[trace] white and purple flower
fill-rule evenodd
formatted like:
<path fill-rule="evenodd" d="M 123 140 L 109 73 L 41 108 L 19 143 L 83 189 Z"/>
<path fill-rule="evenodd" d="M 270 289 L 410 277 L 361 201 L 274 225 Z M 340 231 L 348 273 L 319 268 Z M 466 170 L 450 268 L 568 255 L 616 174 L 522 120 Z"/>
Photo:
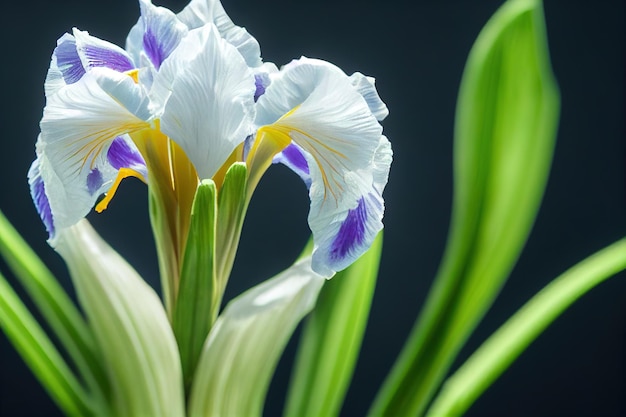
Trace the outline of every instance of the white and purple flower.
<path fill-rule="evenodd" d="M 301 57 L 278 70 L 272 63 L 262 63 L 258 42 L 244 29 L 233 24 L 218 0 L 194 0 L 178 15 L 147 0 L 140 0 L 141 17 L 129 33 L 125 50 L 77 29 L 61 37 L 53 54 L 45 85 L 46 101 L 37 148 L 37 157 L 29 172 L 32 197 L 53 242 L 58 231 L 77 223 L 94 207 L 103 193 L 107 195 L 95 208 L 105 209 L 123 178 L 134 176 L 150 185 L 195 188 L 201 179 L 212 178 L 233 159 L 247 163 L 253 186 L 272 161 L 284 163 L 302 178 L 310 191 L 311 207 L 308 220 L 314 237 L 313 270 L 328 277 L 349 265 L 366 251 L 382 226 L 384 204 L 382 196 L 393 154 L 379 122 L 389 113 L 374 87 L 374 80 L 359 73 L 349 76 L 329 62 Z M 187 177 L 190 184 L 173 184 L 178 175 L 157 170 L 158 162 L 172 158 L 172 147 L 181 148 L 195 174 Z M 153 145 L 166 140 L 167 146 Z"/>

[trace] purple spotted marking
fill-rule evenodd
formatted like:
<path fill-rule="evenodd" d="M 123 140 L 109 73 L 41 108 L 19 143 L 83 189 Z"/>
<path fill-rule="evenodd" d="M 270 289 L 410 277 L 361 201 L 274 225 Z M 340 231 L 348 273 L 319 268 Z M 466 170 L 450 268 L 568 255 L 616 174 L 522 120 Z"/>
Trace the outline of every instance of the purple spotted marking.
<path fill-rule="evenodd" d="M 56 63 L 63 76 L 64 81 L 68 84 L 72 84 L 80 80 L 85 73 L 85 70 L 76 49 L 76 44 L 74 39 L 66 38 L 61 41 L 61 42 L 55 49 L 54 54 L 56 57 Z"/>
<path fill-rule="evenodd" d="M 91 170 L 87 177 L 86 183 L 88 191 L 92 196 L 99 190 L 103 183 L 103 178 L 101 172 L 97 168 L 93 168 L 95 169 Z"/>
<path fill-rule="evenodd" d="M 367 212 L 364 198 L 362 197 L 355 208 L 348 211 L 348 215 L 341 225 L 337 235 L 332 244 L 330 250 L 330 258 L 335 261 L 345 258 L 355 247 L 362 244 L 365 238 L 365 224 L 367 220 Z"/>
<path fill-rule="evenodd" d="M 104 67 L 112 69 L 119 72 L 129 71 L 135 68 L 129 57 L 122 52 L 92 44 L 88 44 L 84 46 L 84 53 L 90 67 Z"/>
<path fill-rule="evenodd" d="M 29 175 L 31 178 L 31 196 L 42 221 L 44 224 L 49 235 L 53 236 L 55 231 L 53 217 L 48 198 L 46 194 L 45 187 L 42 177 L 40 175 L 37 161 L 35 161 L 32 166 Z"/>
<path fill-rule="evenodd" d="M 138 172 L 147 178 L 147 171 L 144 159 L 137 151 L 130 146 L 128 142 L 121 137 L 117 137 L 111 144 L 108 150 L 107 155 L 108 161 L 112 167 L 119 170 L 121 168 L 130 168 Z"/>
<path fill-rule="evenodd" d="M 293 168 L 295 168 L 305 174 L 309 175 L 310 173 L 308 163 L 306 159 L 303 154 L 297 146 L 293 144 L 289 144 L 282 152 L 282 155 L 291 166 Z"/>

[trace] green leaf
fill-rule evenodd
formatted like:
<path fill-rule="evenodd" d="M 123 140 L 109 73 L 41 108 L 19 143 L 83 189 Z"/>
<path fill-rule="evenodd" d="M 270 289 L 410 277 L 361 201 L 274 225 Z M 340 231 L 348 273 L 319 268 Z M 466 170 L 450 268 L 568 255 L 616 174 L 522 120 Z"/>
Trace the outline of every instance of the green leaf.
<path fill-rule="evenodd" d="M 57 249 L 68 265 L 81 304 L 86 314 L 102 353 L 111 383 L 113 415 L 121 417 L 149 416 L 154 417 L 184 417 L 184 402 L 182 373 L 176 341 L 163 306 L 157 294 L 120 255 L 115 252 L 93 229 L 85 219 L 75 225 L 59 231 Z"/>
<path fill-rule="evenodd" d="M 179 347 L 184 378 L 186 388 L 190 384 L 202 347 L 219 311 L 221 297 L 216 279 L 215 250 L 215 242 L 217 207 L 217 200 L 215 183 L 211 180 L 204 180 L 197 189 L 192 208 L 189 232 L 182 265 L 178 295 L 175 305 L 172 325 Z"/>
<path fill-rule="evenodd" d="M 93 412 L 89 397 L 50 340 L 2 275 L 0 275 L 0 326 L 26 363 L 55 402 L 64 413 L 71 416 L 92 416 Z"/>
<path fill-rule="evenodd" d="M 196 372 L 189 399 L 189 417 L 224 416 L 243 416 L 248 417 L 261 416 L 265 397 L 271 377 L 284 348 L 300 320 L 312 309 L 325 279 L 312 271 L 309 257 L 297 263 L 279 275 L 252 288 L 231 301 L 217 320 L 205 344 Z"/>
<path fill-rule="evenodd" d="M 79 311 L 52 274 L 12 226 L 5 216 L 0 212 L 0 253 L 16 277 L 24 287 L 33 301 L 71 359 L 77 367 L 80 374 L 93 392 L 103 398 L 108 390 L 105 372 L 101 365 L 101 358 L 98 352 L 93 335 Z"/>
<path fill-rule="evenodd" d="M 532 226 L 544 191 L 553 152 L 559 105 L 558 91 L 550 68 L 542 6 L 540 0 L 510 0 L 501 7 L 483 29 L 471 50 L 463 76 L 457 106 L 455 133 L 455 191 L 450 236 L 440 269 L 418 320 L 402 352 L 379 394 L 370 412 L 371 416 L 403 416 L 422 415 L 462 346 L 490 306 L 518 258 Z"/>
<path fill-rule="evenodd" d="M 605 248 L 574 266 L 553 281 L 531 299 L 474 352 L 466 362 L 447 380 L 439 394 L 435 399 L 427 415 L 432 417 L 441 416 L 453 417 L 462 415 L 473 403 L 551 323 L 580 297 L 605 280 L 626 268 L 626 237 Z"/>
<path fill-rule="evenodd" d="M 348 387 L 351 380 L 360 349 L 369 313 L 377 277 L 382 245 L 382 233 L 380 233 L 368 251 L 348 268 L 338 273 L 323 287 L 315 308 L 306 321 L 301 338 L 286 404 L 284 416 L 292 417 L 331 417 L 339 414 Z"/>

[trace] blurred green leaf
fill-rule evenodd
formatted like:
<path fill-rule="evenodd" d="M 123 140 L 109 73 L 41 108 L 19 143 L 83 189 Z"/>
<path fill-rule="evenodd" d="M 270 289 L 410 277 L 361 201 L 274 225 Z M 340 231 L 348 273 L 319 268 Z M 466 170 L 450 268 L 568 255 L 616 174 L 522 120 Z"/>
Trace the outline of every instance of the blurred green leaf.
<path fill-rule="evenodd" d="M 71 359 L 77 367 L 80 374 L 93 392 L 101 397 L 105 397 L 108 390 L 108 383 L 95 342 L 93 334 L 79 311 L 52 274 L 0 211 L 0 253 L 16 277 L 24 287 L 33 301 Z"/>
<path fill-rule="evenodd" d="M 70 416 L 90 416 L 94 414 L 89 397 L 50 340 L 2 275 L 0 275 L 0 326 L 23 359 L 55 402 L 64 413 Z"/>
<path fill-rule="evenodd" d="M 368 251 L 348 268 L 338 273 L 324 285 L 312 314 L 307 318 L 301 337 L 286 404 L 284 416 L 293 417 L 331 417 L 339 414 L 360 350 L 375 287 L 382 248 L 382 233 L 380 233 Z"/>
<path fill-rule="evenodd" d="M 182 374 L 176 341 L 160 299 L 154 291 L 121 256 L 110 247 L 93 229 L 85 219 L 75 225 L 60 231 L 56 248 L 66 261 L 75 286 L 79 300 L 87 316 L 105 361 L 112 387 L 112 415 L 119 417 L 149 416 L 154 417 L 181 417 L 185 415 Z"/>
<path fill-rule="evenodd" d="M 218 295 L 219 287 L 216 278 L 215 251 L 215 243 L 217 204 L 217 200 L 215 183 L 211 180 L 204 180 L 198 187 L 192 207 L 191 219 L 188 237 L 182 264 L 178 295 L 175 305 L 172 325 L 179 347 L 184 378 L 186 388 L 190 384 L 202 347 L 219 311 L 219 303 L 222 298 Z"/>
<path fill-rule="evenodd" d="M 370 411 L 371 416 L 403 416 L 422 415 L 462 346 L 492 303 L 520 254 L 538 210 L 548 176 L 555 140 L 559 104 L 558 91 L 550 68 L 542 6 L 540 0 L 509 0 L 497 11 L 481 32 L 470 53 L 463 76 L 457 106 L 455 133 L 455 191 L 450 235 L 440 269 L 419 318 L 402 352 Z"/>
<path fill-rule="evenodd" d="M 453 417 L 462 415 L 473 403 L 554 320 L 579 298 L 605 280 L 626 268 L 626 237 L 594 254 L 571 268 L 549 284 L 529 301 L 474 352 L 470 358 L 445 382 L 441 391 L 434 401 L 427 415 L 433 417 L 442 416 Z"/>
<path fill-rule="evenodd" d="M 313 307 L 325 279 L 311 271 L 310 257 L 298 262 L 277 276 L 254 287 L 232 300 L 218 318 L 203 349 L 191 389 L 188 411 L 190 417 L 223 416 L 243 416 L 248 417 L 261 416 L 265 397 L 272 375 L 285 346 L 299 322 Z"/>

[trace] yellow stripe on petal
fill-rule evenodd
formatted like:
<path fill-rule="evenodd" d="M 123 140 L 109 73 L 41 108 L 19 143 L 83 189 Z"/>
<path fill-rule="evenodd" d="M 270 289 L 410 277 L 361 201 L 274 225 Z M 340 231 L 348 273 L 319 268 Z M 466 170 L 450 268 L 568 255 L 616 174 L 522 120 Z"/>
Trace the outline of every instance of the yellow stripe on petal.
<path fill-rule="evenodd" d="M 134 177 L 139 179 L 145 183 L 147 182 L 142 174 L 132 169 L 128 168 L 120 168 L 117 176 L 113 184 L 108 191 L 103 199 L 97 204 L 95 208 L 96 212 L 100 213 L 105 210 L 110 202 L 114 196 L 122 180 L 129 177 Z"/>

